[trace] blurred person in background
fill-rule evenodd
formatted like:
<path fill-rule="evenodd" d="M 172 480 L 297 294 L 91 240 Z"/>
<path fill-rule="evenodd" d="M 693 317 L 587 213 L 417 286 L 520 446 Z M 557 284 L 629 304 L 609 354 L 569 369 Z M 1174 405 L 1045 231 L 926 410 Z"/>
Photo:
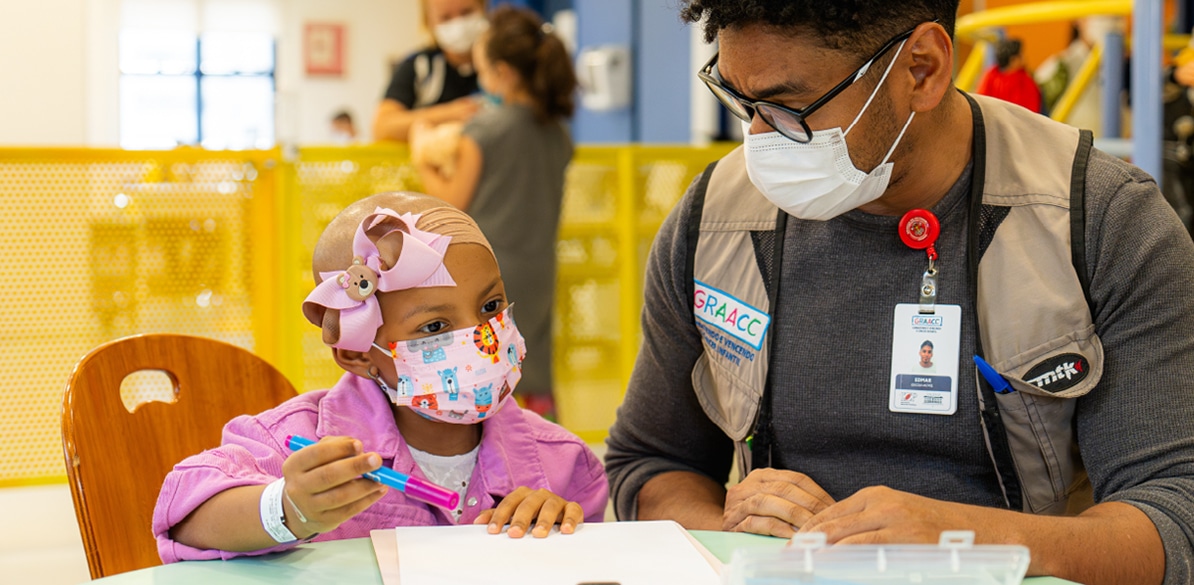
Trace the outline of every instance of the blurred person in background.
<path fill-rule="evenodd" d="M 426 191 L 468 212 L 476 220 L 494 248 L 519 327 L 526 339 L 528 354 L 537 357 L 527 362 L 516 395 L 525 407 L 551 418 L 556 414 L 552 390 L 552 315 L 556 268 L 555 250 L 566 168 L 573 155 L 573 144 L 565 122 L 573 114 L 577 81 L 568 52 L 560 38 L 533 11 L 502 6 L 492 14 L 490 28 L 473 47 L 473 59 L 489 105 L 463 126 L 455 148 L 451 174 L 444 171 L 444 165 L 422 164 L 418 166 Z M 411 131 L 412 143 L 423 142 L 423 133 L 439 133 L 429 124 L 417 124 Z"/>
<path fill-rule="evenodd" d="M 1162 191 L 1189 230 L 1194 234 L 1194 42 L 1176 54 L 1166 76 L 1162 94 L 1163 104 L 1163 164 Z"/>
<path fill-rule="evenodd" d="M 373 125 L 374 140 L 406 141 L 412 124 L 418 121 L 434 124 L 452 121 L 462 122 L 470 118 L 478 109 L 480 103 L 472 96 L 478 90 L 476 73 L 471 54 L 472 45 L 488 26 L 486 15 L 487 0 L 422 0 L 424 23 L 433 36 L 434 44 L 409 56 L 396 66 L 384 97 L 377 110 Z"/>
<path fill-rule="evenodd" d="M 1082 66 L 1089 57 L 1094 46 L 1104 41 L 1107 34 L 1113 32 L 1123 32 L 1122 19 L 1114 16 L 1092 16 L 1077 20 L 1071 30 L 1071 42 L 1064 50 L 1049 57 L 1034 71 L 1034 77 L 1044 96 L 1045 110 L 1051 112 L 1069 84 L 1075 79 Z M 1072 126 L 1091 130 L 1096 137 L 1101 136 L 1101 80 L 1096 78 L 1081 93 L 1064 122 Z"/>
<path fill-rule="evenodd" d="M 341 145 L 347 145 L 356 142 L 357 134 L 354 121 L 351 113 L 346 110 L 340 110 L 334 114 L 331 120 L 331 134 L 333 143 Z"/>
<path fill-rule="evenodd" d="M 1042 98 L 1040 90 L 1032 77 L 1025 68 L 1021 52 L 1021 41 L 1017 39 L 1007 39 L 999 41 L 996 50 L 996 63 L 985 72 L 978 85 L 976 93 L 1000 99 L 1019 105 L 1037 113 L 1042 113 Z"/>

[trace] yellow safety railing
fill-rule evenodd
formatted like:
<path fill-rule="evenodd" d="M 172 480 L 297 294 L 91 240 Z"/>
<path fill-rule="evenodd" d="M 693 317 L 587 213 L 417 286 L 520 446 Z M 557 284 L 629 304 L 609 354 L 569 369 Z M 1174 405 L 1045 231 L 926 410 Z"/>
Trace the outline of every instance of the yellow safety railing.
<path fill-rule="evenodd" d="M 72 367 L 86 352 L 111 339 L 144 332 L 176 332 L 214 337 L 245 347 L 273 363 L 302 391 L 330 386 L 341 373 L 319 335 L 302 317 L 298 306 L 312 287 L 310 253 L 321 230 L 346 204 L 374 192 L 419 188 L 405 149 L 396 145 L 304 149 L 287 155 L 281 151 L 212 152 L 195 149 L 143 152 L 96 149 L 0 149 L 0 280 L 0 306 L 7 315 L 0 366 L 5 385 L 0 395 L 0 486 L 64 481 L 60 428 L 62 390 Z M 569 169 L 559 235 L 554 366 L 561 423 L 590 441 L 603 439 L 622 397 L 639 344 L 642 278 L 648 249 L 660 223 L 704 166 L 734 146 L 721 144 L 703 148 L 659 146 L 580 146 Z M 122 391 L 129 405 L 156 398 L 131 385 Z"/>
<path fill-rule="evenodd" d="M 1077 19 L 1094 15 L 1131 15 L 1133 6 L 1131 0 L 1068 0 L 1018 4 L 968 14 L 958 18 L 955 35 L 960 39 L 973 41 L 975 45 L 966 61 L 959 70 L 956 81 L 958 87 L 972 91 L 982 70 L 991 42 L 999 36 L 991 32 L 995 29 L 1008 26 Z M 1091 52 L 1050 113 L 1052 119 L 1065 122 L 1078 100 L 1098 73 L 1104 49 L 1101 42 L 1092 47 Z"/>
<path fill-rule="evenodd" d="M 1076 74 L 1074 80 L 1069 83 L 1050 113 L 1052 119 L 1063 122 L 1067 121 L 1072 110 L 1091 82 L 1097 77 L 1104 52 L 1104 43 L 1100 42 L 1094 45 L 1089 54 Z"/>
<path fill-rule="evenodd" d="M 1076 19 L 1096 15 L 1126 16 L 1132 14 L 1132 0 L 1072 0 L 1029 3 L 992 9 L 964 15 L 957 20 L 956 35 L 959 40 L 972 41 L 974 45 L 968 57 L 959 69 L 956 79 L 956 86 L 969 91 L 973 90 L 980 76 L 991 45 L 998 37 L 993 31 L 1001 27 Z M 1088 57 L 1051 112 L 1051 118 L 1060 121 L 1066 121 L 1074 106 L 1092 81 L 1097 77 L 1104 50 L 1103 44 L 1096 44 Z M 1172 52 L 1189 46 L 1190 34 L 1166 34 L 1163 40 L 1164 50 Z M 1130 45 L 1130 39 L 1125 39 L 1126 44 Z"/>
<path fill-rule="evenodd" d="M 975 12 L 958 18 L 955 29 L 956 36 L 961 39 L 972 40 L 988 29 L 1017 25 L 1070 20 L 1095 15 L 1130 15 L 1132 11 L 1132 0 L 1062 0 L 1019 4 Z"/>
<path fill-rule="evenodd" d="M 281 198 L 275 179 L 277 152 L 209 152 L 187 149 L 165 152 L 77 149 L 1 149 L 0 154 L 0 277 L 0 304 L 6 313 L 0 369 L 5 384 L 0 396 L 0 485 L 60 479 L 64 470 L 60 435 L 62 392 L 71 368 L 83 355 L 104 341 L 146 331 L 174 331 L 202 334 L 243 346 L 268 357 L 283 351 L 272 309 L 277 293 L 275 273 L 281 251 L 273 235 L 278 225 L 270 218 Z"/>

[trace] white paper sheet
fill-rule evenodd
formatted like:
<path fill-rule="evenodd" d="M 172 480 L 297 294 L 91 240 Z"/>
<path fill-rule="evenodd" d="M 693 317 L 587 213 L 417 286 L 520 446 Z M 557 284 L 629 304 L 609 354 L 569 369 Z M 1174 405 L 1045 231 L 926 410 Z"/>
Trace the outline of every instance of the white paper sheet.
<path fill-rule="evenodd" d="M 585 523 L 572 535 L 553 534 L 543 540 L 528 536 L 520 539 L 488 534 L 484 526 L 403 527 L 394 530 L 398 555 L 398 570 L 401 585 L 474 585 L 478 583 L 497 585 L 565 585 L 588 584 L 651 585 L 662 583 L 683 583 L 687 585 L 719 585 L 718 574 L 678 524 L 670 521 Z M 378 554 L 383 575 L 391 571 L 393 561 Z M 382 540 L 374 535 L 375 544 Z"/>

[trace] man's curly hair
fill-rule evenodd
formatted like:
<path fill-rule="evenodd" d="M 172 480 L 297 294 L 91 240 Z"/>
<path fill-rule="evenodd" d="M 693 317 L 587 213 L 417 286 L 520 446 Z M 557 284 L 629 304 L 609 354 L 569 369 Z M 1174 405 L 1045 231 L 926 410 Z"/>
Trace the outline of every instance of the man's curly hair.
<path fill-rule="evenodd" d="M 702 23 L 706 42 L 713 42 L 721 30 L 757 25 L 780 29 L 789 29 L 796 33 L 813 33 L 829 48 L 865 55 L 878 49 L 884 42 L 924 22 L 937 20 L 952 37 L 954 29 L 959 0 L 682 0 L 681 18 L 690 23 Z"/>

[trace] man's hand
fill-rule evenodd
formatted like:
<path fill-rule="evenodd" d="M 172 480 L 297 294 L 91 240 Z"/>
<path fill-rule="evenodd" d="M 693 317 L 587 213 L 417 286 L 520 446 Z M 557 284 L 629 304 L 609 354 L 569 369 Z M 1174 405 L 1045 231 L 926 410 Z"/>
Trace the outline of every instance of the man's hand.
<path fill-rule="evenodd" d="M 885 487 L 868 487 L 821 511 L 801 526 L 800 532 L 825 532 L 828 543 L 857 544 L 912 543 L 936 544 L 943 530 L 972 530 L 998 522 L 987 523 L 981 518 L 995 510 L 930 499 Z"/>
<path fill-rule="evenodd" d="M 727 493 L 722 530 L 753 533 L 790 538 L 797 530 L 817 514 L 834 504 L 834 500 L 815 482 L 806 475 L 791 471 L 764 468 L 754 470 L 740 483 L 730 488 Z"/>

